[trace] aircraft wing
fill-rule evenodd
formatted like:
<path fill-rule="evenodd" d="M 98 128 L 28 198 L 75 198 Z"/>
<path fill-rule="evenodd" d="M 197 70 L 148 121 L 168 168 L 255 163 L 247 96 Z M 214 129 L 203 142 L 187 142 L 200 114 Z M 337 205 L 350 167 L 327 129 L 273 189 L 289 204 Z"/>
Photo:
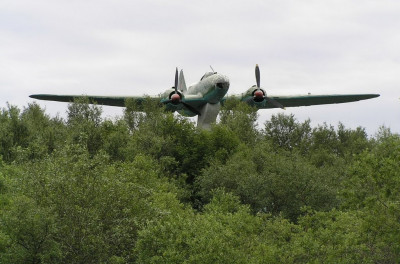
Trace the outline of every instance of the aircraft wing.
<path fill-rule="evenodd" d="M 306 106 L 328 104 L 333 104 L 351 102 L 369 99 L 381 96 L 378 94 L 338 94 L 336 95 L 310 95 L 288 96 L 268 96 L 268 97 L 278 102 L 285 107 L 293 107 Z M 265 100 L 261 102 L 255 102 L 250 94 L 245 96 L 240 96 L 239 99 L 259 109 L 278 108 L 274 105 Z"/>
<path fill-rule="evenodd" d="M 132 100 L 135 102 L 137 111 L 143 111 L 142 104 L 147 100 L 151 100 L 152 102 L 161 106 L 165 105 L 166 109 L 170 111 L 185 110 L 186 115 L 192 116 L 199 112 L 202 107 L 207 103 L 202 97 L 195 95 L 190 95 L 186 96 L 183 100 L 184 104 L 179 104 L 178 107 L 166 102 L 170 99 L 157 96 L 107 96 L 65 95 L 43 94 L 35 94 L 28 97 L 41 100 L 55 101 L 62 102 L 74 102 L 75 99 L 80 98 L 87 98 L 90 103 L 96 103 L 100 105 L 115 106 L 121 107 L 125 107 L 126 100 Z"/>
<path fill-rule="evenodd" d="M 80 98 L 87 98 L 90 103 L 96 103 L 100 105 L 116 106 L 121 107 L 125 107 L 125 101 L 129 99 L 134 100 L 139 106 L 146 100 L 151 100 L 155 102 L 160 103 L 162 98 L 158 97 L 148 97 L 144 96 L 140 97 L 128 96 L 93 96 L 87 95 L 89 96 L 81 95 L 64 95 L 42 94 L 35 94 L 28 97 L 41 100 L 55 101 L 62 102 L 74 102 L 75 99 Z"/>

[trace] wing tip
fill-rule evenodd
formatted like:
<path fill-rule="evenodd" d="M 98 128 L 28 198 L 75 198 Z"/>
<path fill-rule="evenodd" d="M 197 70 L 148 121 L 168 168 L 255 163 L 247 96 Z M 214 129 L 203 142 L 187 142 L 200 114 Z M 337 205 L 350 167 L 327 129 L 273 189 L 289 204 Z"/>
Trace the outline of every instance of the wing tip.
<path fill-rule="evenodd" d="M 370 99 L 380 97 L 380 94 L 364 94 L 363 97 L 365 97 L 361 100 L 367 99 Z"/>
<path fill-rule="evenodd" d="M 30 98 L 42 100 L 51 100 L 48 98 L 53 97 L 57 97 L 57 95 L 47 94 L 33 94 L 28 96 L 30 97 Z"/>
<path fill-rule="evenodd" d="M 40 99 L 41 95 L 39 94 L 33 94 L 28 96 L 31 98 L 36 99 Z"/>

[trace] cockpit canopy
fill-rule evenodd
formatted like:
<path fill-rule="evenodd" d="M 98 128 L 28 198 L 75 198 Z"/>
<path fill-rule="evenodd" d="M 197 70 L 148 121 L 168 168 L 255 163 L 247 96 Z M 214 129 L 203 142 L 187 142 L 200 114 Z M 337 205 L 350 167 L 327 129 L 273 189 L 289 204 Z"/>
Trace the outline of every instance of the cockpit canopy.
<path fill-rule="evenodd" d="M 203 79 L 213 75 L 218 73 L 216 72 L 206 72 L 201 78 L 202 81 Z"/>

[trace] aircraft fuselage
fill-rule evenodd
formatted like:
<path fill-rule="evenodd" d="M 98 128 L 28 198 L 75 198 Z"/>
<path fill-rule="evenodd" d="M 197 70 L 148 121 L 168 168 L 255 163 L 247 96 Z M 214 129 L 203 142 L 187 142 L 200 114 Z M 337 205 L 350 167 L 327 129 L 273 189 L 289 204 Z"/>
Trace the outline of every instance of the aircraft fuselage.
<path fill-rule="evenodd" d="M 214 104 L 219 103 L 226 94 L 229 88 L 230 83 L 228 77 L 217 73 L 206 73 L 204 77 L 197 83 L 189 87 L 187 91 L 183 93 L 185 97 L 186 96 L 195 95 L 199 95 L 203 97 L 207 103 Z"/>
<path fill-rule="evenodd" d="M 219 74 L 215 72 L 206 72 L 200 81 L 190 86 L 186 89 L 178 91 L 182 100 L 190 100 L 195 107 L 199 109 L 203 108 L 205 105 L 209 104 L 213 105 L 215 104 L 219 104 L 229 90 L 229 80 L 227 76 Z M 175 93 L 175 89 L 171 88 L 164 92 L 161 96 L 162 99 L 161 102 L 166 102 L 166 101 L 170 102 L 166 104 L 166 109 L 172 111 L 177 111 L 181 114 L 187 116 L 195 116 L 199 114 L 189 109 L 185 108 L 183 104 L 175 104 L 170 100 L 172 95 Z"/>

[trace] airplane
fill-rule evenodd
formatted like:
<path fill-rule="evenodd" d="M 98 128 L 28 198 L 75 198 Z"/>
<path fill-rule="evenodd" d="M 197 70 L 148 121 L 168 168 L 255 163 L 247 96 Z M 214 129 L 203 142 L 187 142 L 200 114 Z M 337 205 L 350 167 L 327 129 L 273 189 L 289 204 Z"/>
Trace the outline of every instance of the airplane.
<path fill-rule="evenodd" d="M 255 70 L 256 84 L 243 93 L 238 95 L 226 96 L 230 85 L 229 78 L 216 72 L 211 68 L 213 72 L 206 72 L 198 82 L 186 88 L 185 80 L 182 69 L 178 77 L 178 69 L 176 68 L 174 86 L 158 96 L 100 96 L 39 94 L 28 96 L 35 99 L 65 102 L 72 102 L 77 98 L 88 98 L 89 102 L 103 105 L 124 107 L 126 99 L 133 100 L 138 106 L 138 111 L 144 110 L 140 108 L 143 104 L 144 100 L 150 100 L 158 103 L 164 106 L 167 111 L 176 111 L 182 115 L 192 117 L 198 115 L 197 125 L 199 128 L 210 129 L 212 123 L 215 123 L 221 106 L 228 98 L 235 98 L 259 109 L 280 108 L 305 106 L 342 103 L 351 102 L 373 98 L 381 96 L 378 94 L 344 94 L 322 95 L 278 96 L 269 96 L 266 92 L 260 85 L 260 70 L 257 64 Z"/>

